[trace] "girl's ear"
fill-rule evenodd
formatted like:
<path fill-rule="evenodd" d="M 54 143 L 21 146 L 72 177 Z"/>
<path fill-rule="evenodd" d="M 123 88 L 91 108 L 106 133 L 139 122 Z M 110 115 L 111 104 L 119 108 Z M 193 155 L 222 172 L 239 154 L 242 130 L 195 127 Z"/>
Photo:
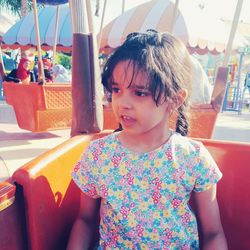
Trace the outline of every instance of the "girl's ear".
<path fill-rule="evenodd" d="M 188 97 L 188 93 L 187 89 L 183 89 L 179 90 L 177 95 L 176 97 L 176 101 L 175 106 L 176 104 L 175 108 L 178 109 L 184 102 L 187 98 Z"/>
<path fill-rule="evenodd" d="M 183 89 L 179 90 L 174 99 L 175 100 L 172 100 L 168 101 L 167 110 L 167 111 L 171 113 L 175 110 L 177 110 L 181 105 L 182 107 L 182 105 L 187 98 L 188 97 L 188 93 L 187 89 Z"/>

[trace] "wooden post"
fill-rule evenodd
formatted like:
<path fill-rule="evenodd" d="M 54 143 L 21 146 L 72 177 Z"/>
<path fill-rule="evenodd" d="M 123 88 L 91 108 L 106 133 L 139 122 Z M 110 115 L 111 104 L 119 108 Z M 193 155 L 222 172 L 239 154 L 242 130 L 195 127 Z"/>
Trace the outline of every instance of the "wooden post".
<path fill-rule="evenodd" d="M 234 39 L 236 32 L 238 26 L 239 20 L 240 15 L 243 3 L 243 0 L 238 0 L 236 8 L 234 15 L 234 18 L 232 24 L 229 38 L 226 49 L 225 54 L 225 56 L 223 62 L 223 66 L 226 67 L 227 67 L 228 63 L 232 48 Z"/>
<path fill-rule="evenodd" d="M 174 32 L 173 31 L 174 25 L 176 20 L 179 4 L 179 0 L 176 0 L 175 3 L 174 10 L 171 22 L 170 29 L 170 33 Z"/>
<path fill-rule="evenodd" d="M 98 45 L 98 49 L 100 49 L 102 34 L 102 32 L 104 21 L 106 10 L 107 0 L 104 0 L 104 5 L 102 13 L 101 23 L 99 31 L 99 36 Z"/>
<path fill-rule="evenodd" d="M 125 0 L 122 0 L 122 15 L 125 11 Z"/>
<path fill-rule="evenodd" d="M 34 18 L 35 24 L 36 40 L 37 44 L 38 58 L 38 66 L 40 65 L 38 73 L 38 78 L 39 80 L 39 75 L 44 84 L 46 83 L 45 78 L 44 72 L 44 68 L 42 60 L 42 54 L 41 50 L 40 35 L 38 19 L 37 8 L 36 0 L 32 0 L 33 6 Z"/>
<path fill-rule="evenodd" d="M 53 65 L 55 65 L 56 54 L 56 50 L 58 37 L 58 25 L 59 19 L 60 5 L 58 5 L 56 11 L 56 15 L 55 30 L 54 44 L 53 49 Z"/>
<path fill-rule="evenodd" d="M 100 71 L 98 59 L 98 54 L 96 37 L 93 33 L 93 27 L 90 27 L 92 22 L 90 13 L 87 12 L 91 9 L 88 6 L 88 0 L 69 0 L 70 4 L 70 11 L 72 19 L 73 42 L 72 57 L 72 104 L 73 102 L 72 119 L 71 136 L 73 136 L 84 133 L 90 133 L 101 132 L 103 125 L 102 88 L 100 77 Z"/>

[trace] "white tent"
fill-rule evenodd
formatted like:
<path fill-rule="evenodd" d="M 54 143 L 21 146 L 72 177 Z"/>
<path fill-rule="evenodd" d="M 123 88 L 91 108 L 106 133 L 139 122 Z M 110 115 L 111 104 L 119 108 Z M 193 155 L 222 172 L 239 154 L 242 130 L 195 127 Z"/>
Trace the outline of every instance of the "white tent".
<path fill-rule="evenodd" d="M 9 28 L 15 23 L 15 19 L 13 18 L 9 15 L 3 12 L 1 12 L 0 15 L 0 37 L 2 37 Z"/>
<path fill-rule="evenodd" d="M 102 30 L 100 44 L 100 48 L 106 48 L 104 47 L 114 48 L 118 47 L 125 39 L 128 34 L 132 32 L 143 32 L 148 29 L 152 29 L 163 32 L 168 31 L 172 33 L 177 37 L 181 39 L 192 52 L 203 54 L 207 52 L 218 53 L 225 51 L 229 39 L 230 29 L 222 20 L 213 17 L 212 13 L 204 13 L 194 1 L 181 1 L 175 13 L 176 0 L 152 0 L 137 6 L 124 12 L 105 26 Z M 233 48 L 244 46 L 247 42 L 245 38 L 236 32 L 236 34 L 233 45 Z"/>

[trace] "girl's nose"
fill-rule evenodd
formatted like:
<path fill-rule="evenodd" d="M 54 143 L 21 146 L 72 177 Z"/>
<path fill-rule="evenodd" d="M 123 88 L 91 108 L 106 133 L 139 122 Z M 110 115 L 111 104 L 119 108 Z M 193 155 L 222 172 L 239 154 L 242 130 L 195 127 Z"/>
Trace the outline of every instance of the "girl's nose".
<path fill-rule="evenodd" d="M 118 101 L 117 99 L 119 107 L 125 109 L 130 109 L 132 106 L 132 101 L 131 96 L 129 92 L 130 91 L 125 91 L 118 97 Z"/>

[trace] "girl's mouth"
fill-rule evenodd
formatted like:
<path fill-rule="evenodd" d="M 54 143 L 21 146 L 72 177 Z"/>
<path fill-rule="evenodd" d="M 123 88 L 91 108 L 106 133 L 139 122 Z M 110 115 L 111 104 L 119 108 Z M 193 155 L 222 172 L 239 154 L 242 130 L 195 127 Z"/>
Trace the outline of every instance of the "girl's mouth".
<path fill-rule="evenodd" d="M 127 127 L 128 127 L 132 126 L 135 122 L 136 120 L 135 119 L 131 117 L 126 115 L 122 115 L 121 118 L 121 120 L 122 126 Z"/>

